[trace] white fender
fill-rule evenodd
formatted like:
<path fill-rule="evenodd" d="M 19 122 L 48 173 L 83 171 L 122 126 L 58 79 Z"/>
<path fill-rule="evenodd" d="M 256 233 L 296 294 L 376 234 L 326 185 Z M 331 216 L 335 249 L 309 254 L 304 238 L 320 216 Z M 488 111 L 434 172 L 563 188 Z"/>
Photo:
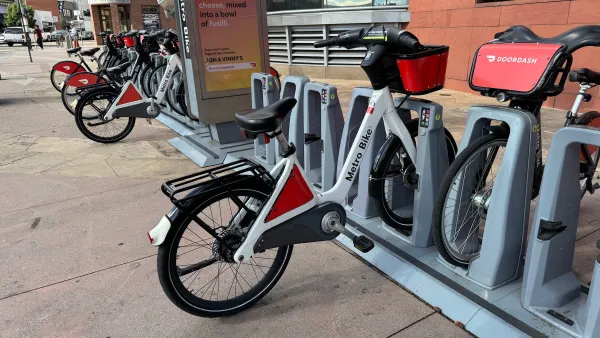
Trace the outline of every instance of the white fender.
<path fill-rule="evenodd" d="M 148 237 L 152 245 L 156 246 L 160 246 L 164 241 L 168 233 L 171 226 L 171 222 L 167 216 L 163 216 L 159 223 L 148 233 Z"/>

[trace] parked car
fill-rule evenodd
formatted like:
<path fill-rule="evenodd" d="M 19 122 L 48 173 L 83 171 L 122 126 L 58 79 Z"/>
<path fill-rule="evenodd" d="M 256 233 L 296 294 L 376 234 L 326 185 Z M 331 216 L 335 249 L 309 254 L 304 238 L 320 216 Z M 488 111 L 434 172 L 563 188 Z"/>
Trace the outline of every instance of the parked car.
<path fill-rule="evenodd" d="M 83 40 L 93 40 L 94 38 L 93 32 L 85 31 L 80 33 Z"/>
<path fill-rule="evenodd" d="M 0 31 L 0 44 L 4 44 L 5 43 L 4 30 Z"/>
<path fill-rule="evenodd" d="M 19 43 L 23 45 L 26 45 L 25 37 L 24 32 L 22 27 L 7 27 L 4 31 L 4 39 L 8 46 L 12 47 L 15 43 Z"/>
<path fill-rule="evenodd" d="M 58 37 L 59 36 L 66 37 L 69 33 L 65 30 L 56 30 L 52 32 L 49 37 L 50 41 L 56 41 Z"/>

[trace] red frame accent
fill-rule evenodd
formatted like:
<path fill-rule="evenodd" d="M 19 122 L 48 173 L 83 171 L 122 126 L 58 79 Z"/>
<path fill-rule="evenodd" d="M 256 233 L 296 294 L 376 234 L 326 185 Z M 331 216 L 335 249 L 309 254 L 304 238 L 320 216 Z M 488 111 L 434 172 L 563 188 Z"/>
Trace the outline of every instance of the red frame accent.
<path fill-rule="evenodd" d="M 557 53 L 562 46 L 561 44 L 520 43 L 488 43 L 480 47 L 475 56 L 474 66 L 470 80 L 471 87 L 528 93 L 534 90 Z"/>
<path fill-rule="evenodd" d="M 121 105 L 140 100 L 142 100 L 142 96 L 141 95 L 136 89 L 134 85 L 130 83 L 116 105 L 117 106 Z"/>
<path fill-rule="evenodd" d="M 99 83 L 104 83 L 105 81 L 103 78 L 94 73 L 86 72 L 81 72 L 83 73 L 78 73 L 71 76 L 65 81 L 66 85 L 77 88 L 91 85 Z M 87 80 L 87 83 L 83 83 L 84 80 Z"/>
<path fill-rule="evenodd" d="M 79 64 L 75 62 L 71 61 L 62 61 L 57 63 L 51 68 L 54 70 L 59 71 L 66 74 L 72 74 L 86 71 L 86 69 Z M 69 66 L 69 69 L 64 68 Z"/>
<path fill-rule="evenodd" d="M 444 87 L 445 79 L 449 51 L 445 51 L 438 54 L 415 58 L 416 59 L 400 59 L 396 60 L 397 64 L 405 90 L 409 92 L 422 92 L 430 90 L 437 87 Z"/>
<path fill-rule="evenodd" d="M 315 197 L 308 185 L 305 181 L 300 171 L 295 164 L 281 192 L 277 198 L 271 210 L 264 221 L 269 222 L 274 219 L 309 202 Z"/>

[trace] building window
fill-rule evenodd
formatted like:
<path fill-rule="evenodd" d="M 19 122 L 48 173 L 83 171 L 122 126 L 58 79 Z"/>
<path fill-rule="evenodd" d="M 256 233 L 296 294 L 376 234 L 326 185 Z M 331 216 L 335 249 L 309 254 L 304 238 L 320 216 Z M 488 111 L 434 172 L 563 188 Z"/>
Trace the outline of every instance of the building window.
<path fill-rule="evenodd" d="M 317 9 L 326 8 L 339 8 L 350 7 L 373 6 L 392 6 L 407 5 L 409 0 L 267 0 L 267 11 L 270 12 L 280 11 Z"/>
<path fill-rule="evenodd" d="M 160 14 L 159 6 L 142 6 L 142 18 L 143 28 L 146 30 L 155 30 L 160 29 Z"/>
<path fill-rule="evenodd" d="M 69 9 L 64 9 L 64 16 L 67 17 L 72 17 L 72 11 Z"/>
<path fill-rule="evenodd" d="M 99 6 L 100 19 L 100 23 L 101 29 L 103 32 L 108 31 L 113 31 L 112 22 L 111 11 L 109 6 Z"/>
<path fill-rule="evenodd" d="M 129 6 L 118 6 L 118 12 L 120 28 L 120 32 L 127 32 L 131 30 L 130 18 L 129 11 Z"/>

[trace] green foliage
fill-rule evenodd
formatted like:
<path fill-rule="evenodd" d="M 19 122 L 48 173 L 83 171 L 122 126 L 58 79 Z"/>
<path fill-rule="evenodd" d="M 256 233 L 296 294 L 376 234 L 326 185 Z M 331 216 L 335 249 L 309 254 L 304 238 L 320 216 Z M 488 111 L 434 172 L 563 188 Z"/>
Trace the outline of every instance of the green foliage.
<path fill-rule="evenodd" d="M 21 19 L 21 12 L 20 14 L 18 3 L 15 2 L 9 5 L 6 13 L 4 17 L 4 24 L 6 27 L 17 26 L 22 26 Z M 32 6 L 27 5 L 23 5 L 26 14 L 28 19 L 29 27 L 33 28 L 35 25 L 34 14 L 34 10 Z"/>

